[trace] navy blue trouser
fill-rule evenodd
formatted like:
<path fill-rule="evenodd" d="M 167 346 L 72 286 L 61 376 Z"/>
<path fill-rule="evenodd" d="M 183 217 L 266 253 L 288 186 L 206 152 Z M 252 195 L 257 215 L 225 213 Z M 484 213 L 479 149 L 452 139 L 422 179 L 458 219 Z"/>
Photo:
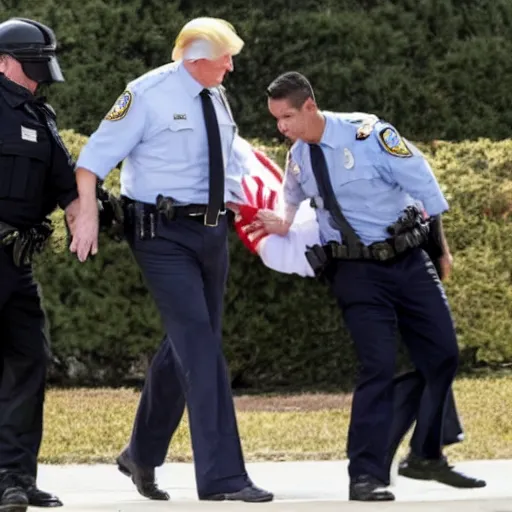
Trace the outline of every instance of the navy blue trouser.
<path fill-rule="evenodd" d="M 45 393 L 45 382 L 49 351 L 48 342 L 44 329 L 45 320 L 37 287 L 30 266 L 19 268 L 14 265 L 9 248 L 0 248 L 0 470 L 11 470 L 37 477 L 37 460 L 42 438 L 43 418 L 43 409 Z"/>
<path fill-rule="evenodd" d="M 410 451 L 415 454 L 421 454 L 429 428 L 429 416 L 433 405 L 431 395 L 424 377 L 419 370 L 414 370 L 395 377 L 393 388 L 394 399 L 393 418 L 389 445 L 388 460 L 389 466 L 391 466 L 394 456 L 401 442 L 412 426 L 416 423 L 410 442 Z M 446 446 L 457 443 L 463 440 L 463 429 L 457 411 L 453 391 L 450 387 L 445 408 L 441 445 Z"/>
<path fill-rule="evenodd" d="M 361 368 L 353 399 L 351 422 L 348 437 L 349 474 L 351 478 L 361 475 L 370 475 L 385 483 L 389 482 L 389 446 L 393 419 L 394 381 L 396 353 L 396 329 L 399 328 L 414 364 L 424 377 L 429 390 L 431 405 L 423 422 L 427 431 L 416 455 L 432 459 L 439 458 L 441 454 L 444 410 L 448 394 L 457 370 L 458 350 L 454 328 L 445 293 L 431 260 L 422 250 L 417 249 L 392 262 L 338 261 L 332 283 L 332 288 L 355 346 Z"/>
<path fill-rule="evenodd" d="M 228 268 L 227 225 L 226 218 L 222 216 L 217 227 L 208 227 L 191 218 L 158 223 L 156 238 L 149 240 L 129 239 L 134 255 L 162 318 L 167 336 L 163 341 L 150 366 L 136 416 L 128 452 L 140 466 L 155 467 L 163 464 L 172 437 L 181 420 L 186 403 L 188 412 L 195 466 L 197 490 L 199 497 L 209 494 L 238 491 L 250 483 L 245 468 L 236 419 L 227 366 L 222 351 L 222 324 L 223 300 Z"/>

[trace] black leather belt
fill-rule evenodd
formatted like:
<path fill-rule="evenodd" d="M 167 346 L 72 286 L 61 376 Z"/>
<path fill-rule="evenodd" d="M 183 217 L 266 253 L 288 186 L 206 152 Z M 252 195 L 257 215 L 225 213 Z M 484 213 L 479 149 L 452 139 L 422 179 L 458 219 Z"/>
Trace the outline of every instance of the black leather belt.
<path fill-rule="evenodd" d="M 167 220 L 174 220 L 180 218 L 190 218 L 202 222 L 206 225 L 215 226 L 218 224 L 218 220 L 220 216 L 225 215 L 225 210 L 218 212 L 215 224 L 206 224 L 206 219 L 207 205 L 201 204 L 194 204 L 180 205 L 173 202 L 172 199 L 161 196 L 157 197 L 157 204 L 146 203 L 134 200 L 123 195 L 121 199 L 124 207 L 133 207 L 140 214 L 144 216 L 156 216 L 159 214 L 163 215 Z"/>

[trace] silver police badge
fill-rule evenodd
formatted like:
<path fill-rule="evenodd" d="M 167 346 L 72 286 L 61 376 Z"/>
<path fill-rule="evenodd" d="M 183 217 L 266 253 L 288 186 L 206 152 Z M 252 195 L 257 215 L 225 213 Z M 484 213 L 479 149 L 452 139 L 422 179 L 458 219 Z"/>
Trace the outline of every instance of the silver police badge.
<path fill-rule="evenodd" d="M 344 148 L 344 167 L 347 169 L 352 169 L 354 166 L 355 162 L 354 157 L 352 153 L 348 148 Z"/>

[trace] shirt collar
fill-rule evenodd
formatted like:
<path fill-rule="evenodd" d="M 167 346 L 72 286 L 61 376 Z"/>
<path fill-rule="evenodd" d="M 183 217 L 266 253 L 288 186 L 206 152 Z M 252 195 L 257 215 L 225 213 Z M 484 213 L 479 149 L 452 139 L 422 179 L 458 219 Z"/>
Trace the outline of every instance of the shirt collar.
<path fill-rule="evenodd" d="M 319 144 L 325 145 L 335 149 L 338 145 L 338 138 L 336 133 L 335 120 L 333 114 L 322 110 L 322 114 L 325 119 L 325 126 L 323 134 Z"/>
<path fill-rule="evenodd" d="M 178 66 L 178 72 L 185 88 L 189 95 L 193 98 L 197 97 L 204 88 L 200 83 L 195 80 L 185 67 L 182 60 Z"/>
<path fill-rule="evenodd" d="M 34 101 L 35 97 L 29 90 L 21 86 L 7 78 L 3 73 L 0 73 L 0 86 L 4 91 L 3 95 L 6 100 L 12 108 L 15 108 L 26 102 L 30 101 Z"/>

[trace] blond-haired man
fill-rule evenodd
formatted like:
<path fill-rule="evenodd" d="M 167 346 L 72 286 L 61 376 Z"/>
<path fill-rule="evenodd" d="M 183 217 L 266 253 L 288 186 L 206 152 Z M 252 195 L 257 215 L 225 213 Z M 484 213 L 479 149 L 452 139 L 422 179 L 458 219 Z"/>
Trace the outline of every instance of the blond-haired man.
<path fill-rule="evenodd" d="M 232 157 L 232 147 L 237 138 L 235 124 L 221 86 L 225 74 L 233 70 L 233 56 L 240 52 L 244 43 L 228 22 L 212 18 L 197 18 L 186 24 L 177 37 L 172 54 L 174 62 L 154 70 L 131 82 L 101 123 L 81 153 L 76 171 L 81 207 L 70 249 L 83 261 L 98 251 L 98 217 L 95 194 L 97 178 L 103 179 L 118 162 L 124 160 L 121 175 L 121 192 L 124 205 L 126 237 L 158 308 L 167 334 L 149 369 L 129 445 L 118 458 L 119 469 L 132 478 L 139 492 L 150 499 L 165 500 L 170 496 L 156 486 L 154 469 L 163 463 L 172 437 L 187 405 L 195 465 L 198 497 L 205 500 L 271 501 L 274 495 L 254 486 L 246 472 L 239 436 L 227 368 L 222 350 L 222 309 L 228 262 L 226 206 L 242 198 L 240 167 Z"/>

